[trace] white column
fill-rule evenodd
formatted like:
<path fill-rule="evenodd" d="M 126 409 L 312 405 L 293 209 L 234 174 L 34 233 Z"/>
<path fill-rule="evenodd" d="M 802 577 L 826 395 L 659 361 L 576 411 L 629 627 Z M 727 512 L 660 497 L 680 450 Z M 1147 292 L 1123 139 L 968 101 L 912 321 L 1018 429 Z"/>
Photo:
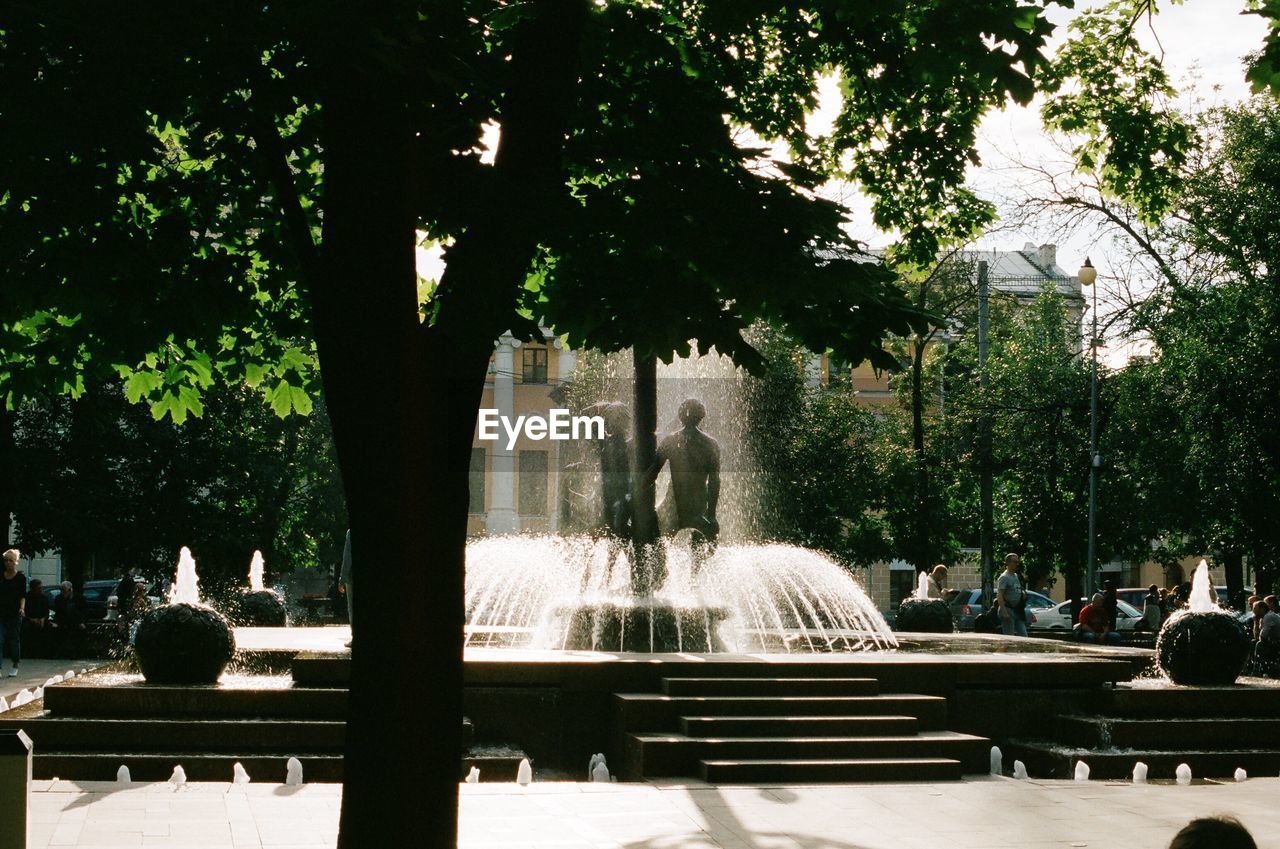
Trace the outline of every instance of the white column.
<path fill-rule="evenodd" d="M 810 388 L 819 388 L 822 382 L 823 362 L 823 355 L 819 354 L 811 354 L 805 359 L 803 372 L 805 385 Z"/>
<path fill-rule="evenodd" d="M 492 461 L 490 474 L 491 490 L 491 500 L 486 516 L 486 532 L 499 534 L 515 532 L 518 528 L 516 513 L 514 451 L 507 450 L 505 438 L 491 442 Z M 514 415 L 514 350 L 520 343 L 509 334 L 504 334 L 498 341 L 495 354 L 494 403 L 499 415 L 511 419 Z"/>
<path fill-rule="evenodd" d="M 549 485 L 551 500 L 549 519 L 549 530 L 553 533 L 557 532 L 560 512 L 561 486 L 561 442 L 553 442 L 549 473 Z M 560 386 L 572 381 L 576 370 L 576 352 L 566 346 L 561 338 L 557 338 L 551 343 L 558 352 L 558 357 L 555 384 Z"/>

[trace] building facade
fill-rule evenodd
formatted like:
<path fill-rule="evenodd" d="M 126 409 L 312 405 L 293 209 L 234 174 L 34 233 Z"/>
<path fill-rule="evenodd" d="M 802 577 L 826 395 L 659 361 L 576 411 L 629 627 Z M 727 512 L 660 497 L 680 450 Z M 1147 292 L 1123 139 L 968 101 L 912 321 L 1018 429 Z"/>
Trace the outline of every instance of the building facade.
<path fill-rule="evenodd" d="M 560 450 L 561 442 L 531 439 L 522 432 L 515 445 L 508 449 L 506 437 L 494 441 L 480 440 L 478 432 L 472 447 L 468 533 L 472 535 L 556 531 L 558 526 L 557 495 L 559 490 Z M 556 389 L 573 379 L 577 360 L 575 352 L 566 347 L 547 330 L 543 339 L 525 343 L 506 333 L 496 343 L 480 406 L 496 410 L 510 421 L 521 415 L 546 415 L 550 409 L 560 406 L 552 396 Z"/>

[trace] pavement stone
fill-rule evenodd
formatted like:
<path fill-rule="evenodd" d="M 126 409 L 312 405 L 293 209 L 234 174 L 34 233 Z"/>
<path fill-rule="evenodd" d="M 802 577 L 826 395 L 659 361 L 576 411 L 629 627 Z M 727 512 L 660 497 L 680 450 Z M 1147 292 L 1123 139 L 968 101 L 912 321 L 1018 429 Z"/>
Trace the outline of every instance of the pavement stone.
<path fill-rule="evenodd" d="M 1255 778 L 1240 784 L 1138 785 L 1105 782 L 1027 781 L 984 777 L 948 784 L 711 786 L 693 781 L 610 785 L 543 782 L 526 787 L 510 784 L 460 785 L 459 849 L 920 849 L 943 846 L 956 849 L 1164 849 L 1177 829 L 1192 817 L 1219 814 L 1236 816 L 1251 830 L 1262 849 L 1280 846 L 1271 836 L 1280 833 L 1280 778 Z M 32 783 L 30 849 L 53 847 L 190 847 L 194 849 L 332 849 L 336 843 L 341 785 L 306 785 L 195 783 L 177 791 L 166 783 L 138 783 L 124 789 L 110 782 L 41 781 Z"/>

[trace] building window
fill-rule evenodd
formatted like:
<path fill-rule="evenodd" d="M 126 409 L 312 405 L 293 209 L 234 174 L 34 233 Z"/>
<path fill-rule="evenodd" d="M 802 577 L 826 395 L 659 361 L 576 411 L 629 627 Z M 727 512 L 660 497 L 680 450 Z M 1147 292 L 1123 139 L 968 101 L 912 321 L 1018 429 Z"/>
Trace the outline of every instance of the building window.
<path fill-rule="evenodd" d="M 546 384 L 548 378 L 547 374 L 548 352 L 546 348 L 526 346 L 522 347 L 522 383 L 537 383 Z"/>
<path fill-rule="evenodd" d="M 473 447 L 471 455 L 469 473 L 469 512 L 475 514 L 481 514 L 485 512 L 486 450 L 481 447 Z"/>
<path fill-rule="evenodd" d="M 519 456 L 519 497 L 518 510 L 521 515 L 534 516 L 543 516 L 547 514 L 548 472 L 548 453 L 544 451 L 520 451 Z"/>

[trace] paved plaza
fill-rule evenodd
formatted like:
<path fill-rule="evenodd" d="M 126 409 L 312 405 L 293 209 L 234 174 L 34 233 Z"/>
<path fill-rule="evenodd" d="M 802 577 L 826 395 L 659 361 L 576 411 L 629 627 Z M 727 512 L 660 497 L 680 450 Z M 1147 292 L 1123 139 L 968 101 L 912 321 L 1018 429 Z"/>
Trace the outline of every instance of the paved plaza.
<path fill-rule="evenodd" d="M 461 785 L 460 849 L 825 849 L 968 849 L 1088 847 L 1094 849 L 1164 849 L 1172 835 L 1191 817 L 1215 814 L 1235 815 L 1252 831 L 1262 848 L 1280 846 L 1279 778 L 1255 778 L 1241 784 L 1146 785 L 983 778 L 952 784 L 931 784 L 717 787 L 692 783 L 607 785 L 549 782 L 520 787 L 513 784 Z M 335 845 L 341 787 L 327 783 L 291 787 L 260 782 L 238 787 L 219 783 L 192 784 L 177 792 L 168 784 L 139 784 L 123 790 L 110 783 L 41 781 L 32 795 L 31 847 L 271 847 L 275 849 L 329 849 Z"/>

